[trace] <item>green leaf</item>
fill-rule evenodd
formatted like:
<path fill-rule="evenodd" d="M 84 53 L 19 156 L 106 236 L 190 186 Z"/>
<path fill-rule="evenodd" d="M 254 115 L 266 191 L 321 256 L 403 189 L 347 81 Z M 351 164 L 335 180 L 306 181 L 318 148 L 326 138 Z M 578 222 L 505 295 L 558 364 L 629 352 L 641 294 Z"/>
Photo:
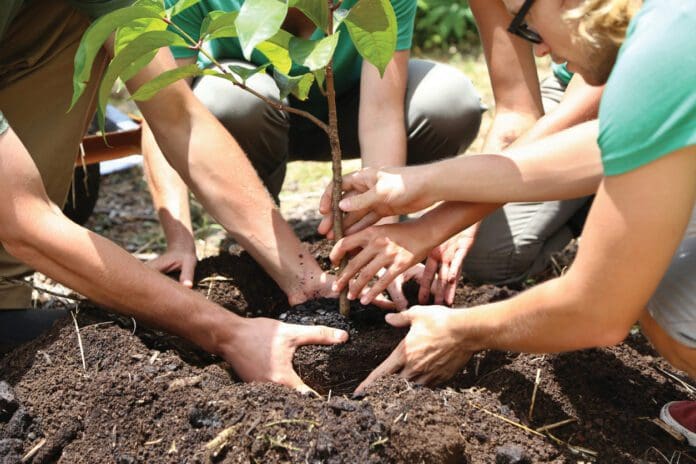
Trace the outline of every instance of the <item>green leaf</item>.
<path fill-rule="evenodd" d="M 318 86 L 322 89 L 324 89 L 324 85 L 326 74 L 325 69 L 319 69 L 314 72 L 315 79 Z"/>
<path fill-rule="evenodd" d="M 271 63 L 274 67 L 284 74 L 288 74 L 292 66 L 292 61 L 289 50 L 289 45 L 292 35 L 281 29 L 271 38 L 263 42 L 259 43 L 256 47 Z"/>
<path fill-rule="evenodd" d="M 142 34 L 146 32 L 167 30 L 167 23 L 158 18 L 159 19 L 147 18 L 141 18 L 133 21 L 129 24 L 118 29 L 116 35 L 114 49 L 114 53 L 117 54 L 130 43 L 138 38 Z"/>
<path fill-rule="evenodd" d="M 147 32 L 139 36 L 138 40 L 130 43 L 118 54 L 113 58 L 106 71 L 99 88 L 98 101 L 98 120 L 100 129 L 103 131 L 104 127 L 104 111 L 112 88 L 116 80 L 119 76 L 128 75 L 132 76 L 148 63 L 145 59 L 150 55 L 154 56 L 158 49 L 163 47 L 178 46 L 187 46 L 186 42 L 178 35 L 169 31 L 154 31 L 152 32 Z"/>
<path fill-rule="evenodd" d="M 202 70 L 195 64 L 191 64 L 164 72 L 148 82 L 140 86 L 136 92 L 131 97 L 132 100 L 139 101 L 143 101 L 151 98 L 162 89 L 179 80 L 182 79 L 192 78 L 203 74 Z"/>
<path fill-rule="evenodd" d="M 289 7 L 293 7 L 298 9 L 304 13 L 321 31 L 326 31 L 328 24 L 328 14 L 329 14 L 327 1 L 323 0 L 289 0 Z"/>
<path fill-rule="evenodd" d="M 344 21 L 358 51 L 363 58 L 377 67 L 382 76 L 396 49 L 396 37 L 397 25 L 394 11 L 389 0 L 359 0 L 351 9 Z"/>
<path fill-rule="evenodd" d="M 254 68 L 250 68 L 242 66 L 236 65 L 227 65 L 226 67 L 240 78 L 241 78 L 243 83 L 246 83 L 247 80 L 254 75 L 266 69 L 271 63 L 267 63 L 260 66 Z"/>
<path fill-rule="evenodd" d="M 251 54 L 256 45 L 274 36 L 278 31 L 282 25 L 287 13 L 288 5 L 284 1 L 272 0 L 246 0 L 242 6 L 235 22 L 240 43 L 245 59 L 250 60 Z"/>
<path fill-rule="evenodd" d="M 140 18 L 163 18 L 163 12 L 149 7 L 133 6 L 116 10 L 102 17 L 91 24 L 83 36 L 75 56 L 74 65 L 73 88 L 73 95 L 70 107 L 71 109 L 84 91 L 90 78 L 95 57 L 109 36 L 118 28 Z"/>
<path fill-rule="evenodd" d="M 288 76 L 279 72 L 274 69 L 273 77 L 280 91 L 280 98 L 281 100 L 292 94 L 300 100 L 306 100 L 314 80 L 314 76 L 311 72 L 300 76 Z"/>
<path fill-rule="evenodd" d="M 319 40 L 308 40 L 295 37 L 290 38 L 289 49 L 290 56 L 295 63 L 306 67 L 313 71 L 326 67 L 333 56 L 339 37 L 339 32 Z"/>
<path fill-rule="evenodd" d="M 177 15 L 186 9 L 200 2 L 200 0 L 181 0 L 167 10 L 167 17 L 169 18 L 173 17 Z"/>
<path fill-rule="evenodd" d="M 201 26 L 200 36 L 201 40 L 211 40 L 221 38 L 237 37 L 237 31 L 235 23 L 239 13 L 238 11 L 227 12 L 217 11 L 211 11 L 206 17 L 202 23 Z"/>

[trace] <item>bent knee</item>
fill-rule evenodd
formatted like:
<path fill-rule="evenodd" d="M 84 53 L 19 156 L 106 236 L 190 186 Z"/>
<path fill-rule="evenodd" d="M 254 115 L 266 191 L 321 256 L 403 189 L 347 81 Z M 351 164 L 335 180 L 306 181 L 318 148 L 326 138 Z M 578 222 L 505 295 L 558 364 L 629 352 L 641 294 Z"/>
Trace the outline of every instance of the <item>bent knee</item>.
<path fill-rule="evenodd" d="M 409 64 L 409 84 L 407 94 L 407 116 L 410 134 L 423 129 L 425 124 L 433 137 L 446 142 L 447 149 L 452 152 L 444 155 L 454 155 L 472 143 L 478 134 L 484 109 L 478 93 L 466 75 L 449 65 L 421 60 L 412 60 Z"/>

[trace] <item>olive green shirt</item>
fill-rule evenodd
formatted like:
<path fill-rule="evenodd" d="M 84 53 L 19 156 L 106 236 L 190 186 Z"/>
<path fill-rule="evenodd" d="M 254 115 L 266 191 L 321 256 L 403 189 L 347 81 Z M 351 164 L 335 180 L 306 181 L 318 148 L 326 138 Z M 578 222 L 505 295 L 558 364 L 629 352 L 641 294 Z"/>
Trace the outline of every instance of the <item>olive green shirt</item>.
<path fill-rule="evenodd" d="M 129 5 L 134 0 L 66 0 L 72 5 L 82 11 L 93 19 L 116 9 Z M 5 34 L 13 20 L 21 10 L 24 4 L 34 1 L 46 1 L 48 8 L 51 2 L 44 0 L 2 0 L 3 5 L 0 9 L 0 46 L 3 46 L 3 41 Z M 9 125 L 7 121 L 4 117 L 0 107 L 0 135 L 8 129 Z M 27 33 L 35 33 L 40 34 L 42 31 L 27 31 Z"/>

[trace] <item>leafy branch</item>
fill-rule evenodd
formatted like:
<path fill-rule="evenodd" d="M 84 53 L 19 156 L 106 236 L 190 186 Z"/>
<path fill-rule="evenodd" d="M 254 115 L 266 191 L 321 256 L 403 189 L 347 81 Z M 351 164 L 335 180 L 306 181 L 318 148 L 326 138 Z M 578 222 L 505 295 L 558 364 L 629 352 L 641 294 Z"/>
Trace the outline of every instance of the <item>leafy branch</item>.
<path fill-rule="evenodd" d="M 303 0 L 245 0 L 239 11 L 211 11 L 202 22 L 198 40 L 176 24 L 172 18 L 201 0 L 180 0 L 166 10 L 161 0 L 136 0 L 133 5 L 108 14 L 93 23 L 84 34 L 76 54 L 73 82 L 74 90 L 71 108 L 80 97 L 91 77 L 92 65 L 99 50 L 108 38 L 115 33 L 114 56 L 103 75 L 98 92 L 98 121 L 103 132 L 105 121 L 105 109 L 111 89 L 118 78 L 126 82 L 150 63 L 161 47 L 185 47 L 196 51 L 205 57 L 215 68 L 204 69 L 194 64 L 166 71 L 140 87 L 132 96 L 133 100 L 140 101 L 149 99 L 162 89 L 179 80 L 209 75 L 225 79 L 255 96 L 276 109 L 304 117 L 319 127 L 329 138 L 332 157 L 333 179 L 333 222 L 335 239 L 343 238 L 342 214 L 338 206 L 342 194 L 341 151 L 339 138 L 333 57 L 343 31 L 347 31 L 358 53 L 377 68 L 382 75 L 395 53 L 397 20 L 389 0 Z M 251 61 L 252 52 L 259 51 L 269 62 L 251 69 L 241 66 L 224 66 L 203 46 L 210 40 L 237 38 L 247 61 Z M 325 36 L 315 40 L 296 37 L 281 28 L 287 16 L 289 7 L 299 9 Z M 328 124 L 306 111 L 295 108 L 281 102 L 291 94 L 300 100 L 306 100 L 315 82 L 321 94 L 327 98 Z M 266 72 L 270 67 L 279 92 L 280 100 L 268 98 L 247 85 L 248 79 L 260 72 Z M 349 308 L 346 290 L 340 297 L 340 312 L 348 316 Z M 299 75 L 289 75 L 294 64 L 309 71 Z M 350 8 L 343 8 L 347 2 L 354 2 Z M 347 265 L 343 260 L 340 270 Z"/>

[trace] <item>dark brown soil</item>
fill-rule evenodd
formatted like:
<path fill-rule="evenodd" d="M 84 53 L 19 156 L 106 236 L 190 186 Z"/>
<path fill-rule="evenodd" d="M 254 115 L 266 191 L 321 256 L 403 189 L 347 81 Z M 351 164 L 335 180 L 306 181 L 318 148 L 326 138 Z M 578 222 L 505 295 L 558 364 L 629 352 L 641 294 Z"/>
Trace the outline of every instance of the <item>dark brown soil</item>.
<path fill-rule="evenodd" d="M 378 308 L 355 306 L 349 322 L 337 314 L 335 301 L 319 299 L 290 309 L 280 291 L 246 254 L 205 259 L 197 269 L 198 291 L 242 315 L 265 314 L 293 323 L 330 325 L 350 330 L 351 341 L 336 347 L 303 347 L 295 357 L 295 368 L 323 397 L 307 397 L 273 384 L 241 384 L 225 363 L 178 340 L 94 308 L 85 308 L 77 315 L 87 368 L 84 372 L 73 321 L 67 318 L 38 340 L 15 350 L 0 360 L 0 463 L 16 463 L 35 446 L 44 443 L 26 462 L 94 463 L 221 462 L 402 463 L 518 462 L 695 462 L 686 448 L 652 422 L 664 402 L 695 397 L 686 386 L 660 372 L 673 370 L 655 355 L 641 335 L 636 333 L 618 347 L 547 356 L 486 352 L 477 354 L 461 373 L 441 388 L 419 388 L 395 376 L 381 380 L 361 398 L 351 398 L 352 389 L 397 345 L 405 332 L 387 326 Z M 488 286 L 461 285 L 456 302 L 468 305 L 509 297 L 514 291 Z M 530 430 L 569 419 L 574 421 L 551 429 L 549 434 L 535 434 Z M 541 374 L 531 422 L 528 417 L 537 371 Z M 325 260 L 327 246 L 321 243 L 308 251 Z"/>

